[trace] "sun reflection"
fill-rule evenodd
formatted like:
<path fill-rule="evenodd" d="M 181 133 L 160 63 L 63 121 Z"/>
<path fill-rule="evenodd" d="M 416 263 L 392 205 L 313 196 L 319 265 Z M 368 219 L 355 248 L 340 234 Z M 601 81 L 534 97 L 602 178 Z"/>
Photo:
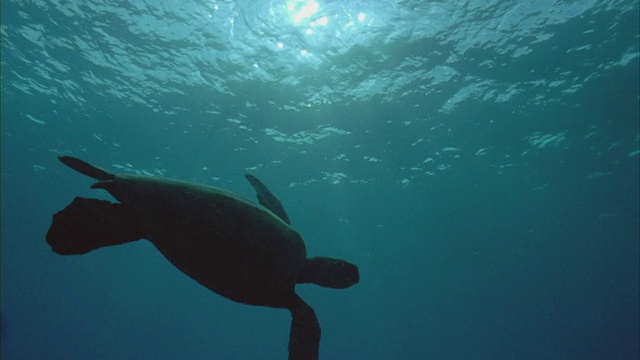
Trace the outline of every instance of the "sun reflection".
<path fill-rule="evenodd" d="M 326 16 L 324 16 L 310 23 L 311 28 L 312 27 L 319 26 L 327 26 L 328 22 L 328 17 Z"/>
<path fill-rule="evenodd" d="M 319 8 L 319 4 L 314 0 L 290 0 L 287 4 L 287 8 L 292 17 L 294 23 L 297 24 L 309 18 L 318 12 Z"/>
<path fill-rule="evenodd" d="M 289 43 L 285 40 L 288 35 L 283 34 L 283 38 L 277 40 L 273 44 L 275 50 L 289 49 L 297 52 L 301 58 L 310 58 L 314 53 L 333 40 L 345 36 L 356 36 L 358 32 L 371 25 L 372 21 L 370 14 L 352 9 L 341 8 L 339 12 L 332 7 L 320 9 L 319 0 L 287 0 L 277 5 L 277 10 L 272 9 L 273 20 L 277 22 L 286 18 L 296 29 L 288 29 L 305 35 L 304 45 L 312 47 L 312 49 L 301 48 L 301 44 Z"/>

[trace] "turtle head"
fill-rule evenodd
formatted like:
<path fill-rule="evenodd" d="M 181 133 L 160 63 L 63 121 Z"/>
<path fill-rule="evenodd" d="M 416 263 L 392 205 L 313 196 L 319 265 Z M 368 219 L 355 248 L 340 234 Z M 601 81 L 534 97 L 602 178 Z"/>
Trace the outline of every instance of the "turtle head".
<path fill-rule="evenodd" d="M 341 289 L 349 287 L 359 282 L 359 271 L 357 266 L 344 260 L 325 257 L 315 257 L 306 260 L 302 272 L 298 275 L 297 283 L 313 283 L 325 287 Z"/>

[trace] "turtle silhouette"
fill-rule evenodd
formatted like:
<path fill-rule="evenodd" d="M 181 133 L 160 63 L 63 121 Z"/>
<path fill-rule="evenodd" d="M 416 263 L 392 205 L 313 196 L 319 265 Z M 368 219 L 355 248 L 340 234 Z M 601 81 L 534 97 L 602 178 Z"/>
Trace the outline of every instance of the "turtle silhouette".
<path fill-rule="evenodd" d="M 319 358 L 320 326 L 313 309 L 295 293 L 295 284 L 311 283 L 330 288 L 347 288 L 359 282 L 358 267 L 344 260 L 325 257 L 307 258 L 306 249 L 303 239 L 291 226 L 286 212 L 280 202 L 259 179 L 252 175 L 245 175 L 257 193 L 259 204 L 226 190 L 195 183 L 148 176 L 125 174 L 113 174 L 74 157 L 63 156 L 58 159 L 72 169 L 97 180 L 90 188 L 108 191 L 120 203 L 88 198 L 76 197 L 67 207 L 55 214 L 45 238 L 55 252 L 64 255 L 83 254 L 101 247 L 117 245 L 147 238 L 177 268 L 212 291 L 239 303 L 288 309 L 292 315 L 289 343 L 289 359 L 306 360 Z"/>

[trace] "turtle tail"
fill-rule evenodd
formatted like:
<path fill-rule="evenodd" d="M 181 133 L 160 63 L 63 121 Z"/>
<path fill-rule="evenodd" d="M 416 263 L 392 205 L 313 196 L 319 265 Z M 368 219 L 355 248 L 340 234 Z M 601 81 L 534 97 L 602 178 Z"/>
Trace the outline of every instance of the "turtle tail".
<path fill-rule="evenodd" d="M 67 207 L 53 216 L 53 221 L 46 235 L 46 241 L 56 253 L 63 255 L 83 254 L 101 247 L 121 244 L 137 240 L 143 237 L 140 226 L 134 214 L 121 204 L 112 203 L 108 201 L 76 197 Z"/>
<path fill-rule="evenodd" d="M 295 295 L 294 304 L 290 309 L 292 315 L 292 319 L 290 331 L 289 348 L 289 360 L 318 360 L 320 338 L 321 336 L 321 329 L 316 315 L 313 309 L 307 304 L 297 295 Z"/>
<path fill-rule="evenodd" d="M 114 175 L 100 168 L 94 166 L 82 160 L 73 157 L 67 156 L 59 156 L 58 159 L 64 164 L 82 174 L 95 179 L 103 181 L 108 180 L 112 180 L 116 177 Z"/>

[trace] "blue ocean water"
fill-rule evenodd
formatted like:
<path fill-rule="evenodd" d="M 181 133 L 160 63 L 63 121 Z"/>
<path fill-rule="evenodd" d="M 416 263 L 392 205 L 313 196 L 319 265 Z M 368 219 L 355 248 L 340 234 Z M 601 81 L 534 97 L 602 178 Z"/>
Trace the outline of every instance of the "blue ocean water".
<path fill-rule="evenodd" d="M 104 191 L 88 189 L 92 181 L 59 164 L 56 155 L 76 156 L 112 171 L 199 181 L 254 197 L 243 173 L 257 174 L 282 201 L 295 227 L 305 238 L 309 254 L 342 257 L 360 266 L 361 282 L 342 291 L 301 284 L 297 292 L 315 309 L 322 327 L 321 359 L 636 359 L 640 357 L 639 264 L 639 4 L 638 0 L 426 1 L 301 1 L 186 1 L 8 0 L 2 2 L 2 71 L 1 354 L 3 359 L 286 359 L 290 319 L 288 311 L 236 304 L 205 289 L 170 265 L 149 242 L 142 241 L 67 258 L 53 253 L 44 240 L 52 216 L 78 195 L 110 199 Z"/>

